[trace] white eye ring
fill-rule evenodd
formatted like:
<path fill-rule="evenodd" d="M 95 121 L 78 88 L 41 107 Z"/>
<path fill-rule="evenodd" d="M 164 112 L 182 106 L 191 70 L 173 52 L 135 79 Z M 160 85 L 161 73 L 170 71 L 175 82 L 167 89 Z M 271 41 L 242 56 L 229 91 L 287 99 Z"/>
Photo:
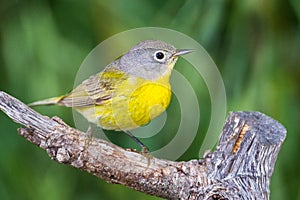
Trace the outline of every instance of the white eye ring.
<path fill-rule="evenodd" d="M 166 55 L 164 51 L 158 50 L 160 51 L 156 51 L 154 54 L 154 59 L 159 62 L 164 62 L 166 58 Z"/>

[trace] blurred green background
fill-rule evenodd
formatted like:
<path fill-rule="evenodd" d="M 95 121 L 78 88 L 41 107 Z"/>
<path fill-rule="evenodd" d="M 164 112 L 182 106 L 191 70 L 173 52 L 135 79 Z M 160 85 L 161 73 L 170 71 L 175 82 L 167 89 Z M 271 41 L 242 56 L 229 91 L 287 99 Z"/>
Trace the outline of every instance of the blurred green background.
<path fill-rule="evenodd" d="M 46 0 L 17 1 L 1 0 L 0 7 L 0 88 L 27 103 L 40 99 L 66 93 L 72 88 L 77 70 L 88 53 L 103 40 L 117 33 L 133 28 L 151 26 L 170 28 L 185 33 L 202 44 L 216 63 L 222 75 L 226 88 L 228 111 L 247 110 L 255 110 L 263 112 L 281 122 L 288 129 L 288 135 L 280 153 L 271 182 L 271 200 L 300 199 L 299 169 L 300 137 L 299 121 L 300 117 L 300 89 L 300 0 L 272 1 L 251 0 L 247 1 L 205 0 L 169 0 L 165 1 L 151 0 L 100 0 L 96 1 Z M 46 200 L 93 199 L 159 199 L 132 190 L 120 185 L 109 184 L 77 169 L 53 162 L 44 151 L 26 141 L 18 135 L 16 129 L 20 127 L 0 112 L 0 199 Z M 210 107 L 209 94 L 204 92 L 198 97 L 201 103 L 201 120 L 199 132 L 206 131 L 210 116 Z M 72 125 L 72 113 L 70 109 L 55 106 L 36 108 L 42 113 L 49 116 L 59 116 Z M 198 156 L 199 144 L 203 138 L 200 134 L 180 160 L 189 160 Z M 171 105 L 176 113 L 176 98 Z M 193 73 L 181 69 L 183 74 Z M 156 143 L 158 141 L 149 141 L 148 145 Z M 116 138 L 123 137 L 118 133 Z"/>

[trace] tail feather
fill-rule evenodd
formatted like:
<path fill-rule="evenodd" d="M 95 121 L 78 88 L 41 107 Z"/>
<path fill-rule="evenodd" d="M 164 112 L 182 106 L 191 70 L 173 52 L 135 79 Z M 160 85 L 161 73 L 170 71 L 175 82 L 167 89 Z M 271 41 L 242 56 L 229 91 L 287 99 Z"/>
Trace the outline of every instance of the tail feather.
<path fill-rule="evenodd" d="M 33 106 L 46 105 L 50 105 L 59 104 L 59 102 L 66 96 L 61 96 L 59 97 L 55 97 L 42 100 L 38 101 L 28 104 L 28 106 L 33 107 Z"/>

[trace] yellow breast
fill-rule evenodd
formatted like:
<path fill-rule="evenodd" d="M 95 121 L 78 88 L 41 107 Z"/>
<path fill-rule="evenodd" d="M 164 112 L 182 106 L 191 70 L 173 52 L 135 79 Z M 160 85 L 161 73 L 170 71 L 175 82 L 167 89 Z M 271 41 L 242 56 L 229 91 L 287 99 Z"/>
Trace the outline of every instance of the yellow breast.
<path fill-rule="evenodd" d="M 130 130 L 139 127 L 148 123 L 154 118 L 160 115 L 169 105 L 171 98 L 171 91 L 168 77 L 165 78 L 158 81 L 151 81 L 139 78 L 134 78 L 130 77 L 117 87 L 115 93 L 116 95 L 101 105 L 96 105 L 88 109 L 84 109 L 79 110 L 90 122 L 95 123 L 104 129 L 113 130 Z"/>
<path fill-rule="evenodd" d="M 170 102 L 171 96 L 171 91 L 169 86 L 159 83 L 145 83 L 134 91 L 130 97 L 129 104 L 129 112 L 133 121 L 140 126 L 145 124 L 165 111 Z"/>

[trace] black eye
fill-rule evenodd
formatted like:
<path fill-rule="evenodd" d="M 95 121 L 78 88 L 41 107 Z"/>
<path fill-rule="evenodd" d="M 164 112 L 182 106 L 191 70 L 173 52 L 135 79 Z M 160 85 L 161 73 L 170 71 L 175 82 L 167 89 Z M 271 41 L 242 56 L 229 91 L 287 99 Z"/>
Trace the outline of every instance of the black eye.
<path fill-rule="evenodd" d="M 163 52 L 159 51 L 158 52 L 157 51 L 155 55 L 156 59 L 160 60 L 164 59 L 165 55 Z"/>

